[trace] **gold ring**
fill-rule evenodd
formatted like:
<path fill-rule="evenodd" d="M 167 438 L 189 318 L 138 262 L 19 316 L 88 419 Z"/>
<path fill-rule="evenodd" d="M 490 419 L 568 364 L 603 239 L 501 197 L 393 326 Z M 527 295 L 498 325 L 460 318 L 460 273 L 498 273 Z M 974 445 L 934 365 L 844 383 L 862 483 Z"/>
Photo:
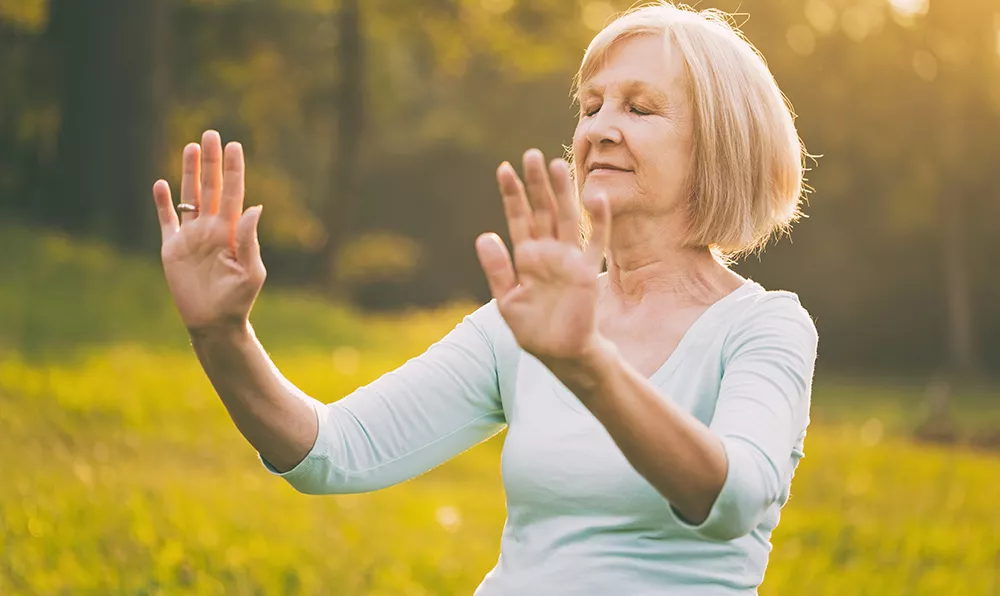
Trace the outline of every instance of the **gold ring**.
<path fill-rule="evenodd" d="M 198 211 L 198 207 L 192 204 L 183 202 L 176 205 L 176 207 L 179 212 L 186 213 L 194 213 Z"/>

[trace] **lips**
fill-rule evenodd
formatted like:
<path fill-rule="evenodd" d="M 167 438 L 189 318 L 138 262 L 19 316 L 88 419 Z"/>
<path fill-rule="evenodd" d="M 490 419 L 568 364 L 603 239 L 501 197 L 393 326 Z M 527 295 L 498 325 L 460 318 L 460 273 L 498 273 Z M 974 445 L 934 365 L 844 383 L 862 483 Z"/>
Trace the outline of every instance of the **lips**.
<path fill-rule="evenodd" d="M 588 167 L 588 172 L 601 171 L 599 170 L 610 171 L 614 171 L 625 172 L 632 171 L 627 169 L 613 164 L 602 162 L 592 162 Z"/>

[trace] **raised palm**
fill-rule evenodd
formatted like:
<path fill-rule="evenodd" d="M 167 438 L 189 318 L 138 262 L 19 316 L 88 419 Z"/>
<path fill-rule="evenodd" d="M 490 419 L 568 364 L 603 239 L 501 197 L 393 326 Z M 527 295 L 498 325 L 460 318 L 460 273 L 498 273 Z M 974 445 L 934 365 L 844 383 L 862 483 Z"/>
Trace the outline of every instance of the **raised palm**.
<path fill-rule="evenodd" d="M 154 196 L 163 239 L 161 254 L 166 280 L 184 324 L 191 331 L 220 327 L 237 328 L 245 323 L 266 277 L 266 271 L 260 256 L 256 230 L 260 215 L 260 206 L 243 211 L 245 163 L 242 148 L 238 143 L 231 143 L 223 150 L 218 133 L 208 130 L 203 136 L 202 145 L 190 144 L 184 150 L 181 201 L 198 207 L 195 213 L 185 213 L 178 219 L 168 184 L 160 179 L 154 186 Z"/>
<path fill-rule="evenodd" d="M 547 169 L 541 152 L 532 149 L 524 156 L 525 184 L 521 183 L 510 164 L 502 164 L 497 173 L 514 253 L 513 263 L 505 245 L 496 234 L 482 234 L 477 241 L 477 252 L 492 293 L 504 318 L 521 347 L 544 362 L 552 362 L 577 358 L 596 336 L 595 313 L 598 293 L 597 283 L 609 234 L 610 215 L 607 202 L 602 196 L 585 205 L 592 216 L 593 231 L 589 245 L 583 250 L 580 245 L 580 212 L 567 165 L 563 160 L 554 160 Z"/>

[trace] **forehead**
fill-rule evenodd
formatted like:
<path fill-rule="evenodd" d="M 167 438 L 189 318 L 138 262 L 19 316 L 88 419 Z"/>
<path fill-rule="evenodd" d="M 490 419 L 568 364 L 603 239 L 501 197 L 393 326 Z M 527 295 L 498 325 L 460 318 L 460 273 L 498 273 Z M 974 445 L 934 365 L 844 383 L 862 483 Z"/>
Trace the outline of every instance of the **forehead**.
<path fill-rule="evenodd" d="M 666 92 L 676 91 L 684 88 L 685 74 L 685 64 L 681 53 L 667 35 L 657 34 L 643 34 L 614 42 L 607 51 L 601 65 L 593 75 L 581 85 L 581 93 L 599 92 L 610 87 L 635 84 Z"/>

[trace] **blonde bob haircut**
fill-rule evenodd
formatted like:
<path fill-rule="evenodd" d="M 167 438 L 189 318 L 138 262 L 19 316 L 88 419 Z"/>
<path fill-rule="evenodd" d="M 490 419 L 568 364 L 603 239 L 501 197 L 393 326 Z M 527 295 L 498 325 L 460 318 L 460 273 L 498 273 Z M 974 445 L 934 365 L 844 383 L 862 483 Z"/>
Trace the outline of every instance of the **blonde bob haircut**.
<path fill-rule="evenodd" d="M 693 109 L 694 125 L 692 168 L 690 176 L 688 245 L 709 247 L 719 257 L 732 258 L 760 250 L 774 234 L 788 233 L 791 224 L 801 216 L 800 203 L 803 197 L 804 147 L 795 129 L 793 112 L 761 55 L 724 12 L 710 9 L 702 11 L 661 1 L 632 8 L 605 27 L 589 44 L 574 82 L 574 93 L 601 69 L 613 44 L 639 35 L 661 35 L 678 50 L 685 64 L 688 98 Z"/>

